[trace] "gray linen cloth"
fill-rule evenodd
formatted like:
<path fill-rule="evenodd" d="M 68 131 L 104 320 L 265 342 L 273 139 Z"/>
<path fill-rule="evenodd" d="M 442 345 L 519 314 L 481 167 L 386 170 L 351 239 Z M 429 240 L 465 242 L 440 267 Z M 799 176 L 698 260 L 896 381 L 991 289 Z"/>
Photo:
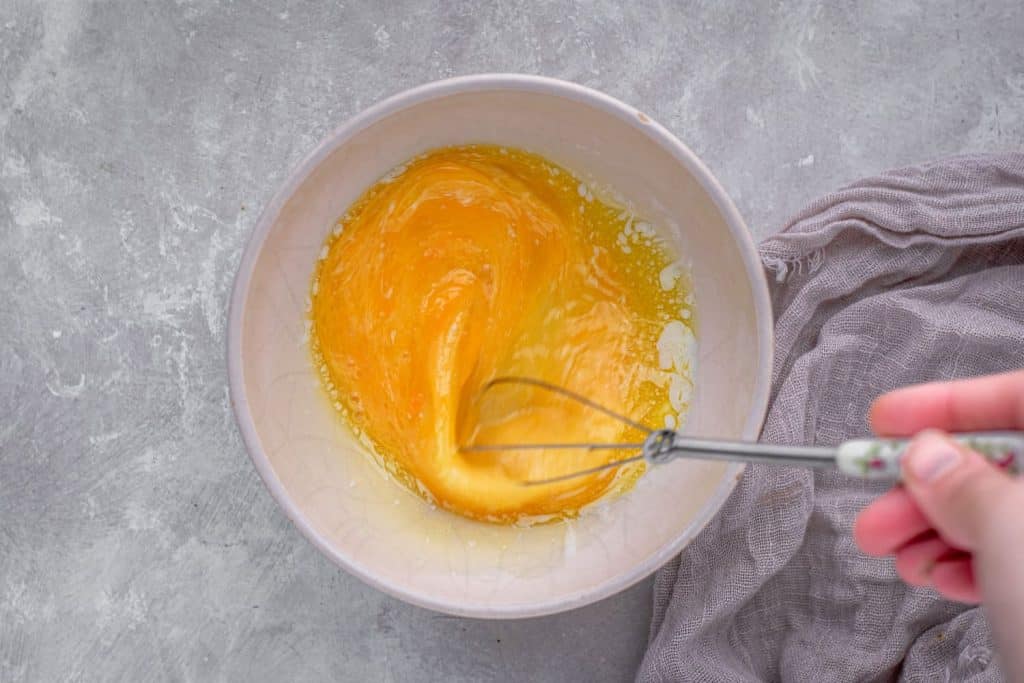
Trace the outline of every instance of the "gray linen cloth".
<path fill-rule="evenodd" d="M 816 201 L 760 249 L 773 290 L 776 348 L 772 396 L 761 440 L 773 443 L 834 445 L 847 438 L 869 434 L 866 413 L 875 396 L 900 386 L 1024 367 L 1024 154 L 963 157 L 897 170 L 859 182 Z M 649 646 L 637 678 L 642 681 L 1001 681 L 983 610 L 945 601 L 930 589 L 911 589 L 899 581 L 891 561 L 861 555 L 851 537 L 854 515 L 887 487 L 831 473 L 755 465 L 749 469 L 722 510 L 680 556 L 658 573 Z"/>

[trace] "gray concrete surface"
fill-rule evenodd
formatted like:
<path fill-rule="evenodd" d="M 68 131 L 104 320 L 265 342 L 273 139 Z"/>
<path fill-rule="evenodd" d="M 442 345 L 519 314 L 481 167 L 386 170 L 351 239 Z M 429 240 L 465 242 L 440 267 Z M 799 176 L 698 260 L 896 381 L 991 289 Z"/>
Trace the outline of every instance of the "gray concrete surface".
<path fill-rule="evenodd" d="M 239 253 L 259 210 L 294 163 L 333 125 L 388 94 L 436 78 L 482 71 L 538 72 L 594 86 L 644 109 L 688 142 L 721 178 L 758 238 L 767 235 L 809 200 L 838 184 L 886 167 L 958 152 L 1020 148 L 1024 138 L 1024 11 L 1019 0 L 983 2 L 843 2 L 506 2 L 481 8 L 470 2 L 321 2 L 4 0 L 0 4 L 0 680 L 626 680 L 642 656 L 650 610 L 650 583 L 578 612 L 522 622 L 483 622 L 439 616 L 389 599 L 335 568 L 300 537 L 274 505 L 249 464 L 230 415 L 225 382 L 224 335 L 226 299 Z"/>

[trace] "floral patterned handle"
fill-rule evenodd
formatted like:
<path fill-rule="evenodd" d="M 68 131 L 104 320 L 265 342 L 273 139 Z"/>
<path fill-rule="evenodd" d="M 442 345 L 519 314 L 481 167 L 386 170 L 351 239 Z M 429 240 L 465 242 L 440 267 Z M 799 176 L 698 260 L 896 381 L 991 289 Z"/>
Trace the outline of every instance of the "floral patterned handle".
<path fill-rule="evenodd" d="M 837 448 L 836 461 L 838 469 L 846 474 L 871 479 L 900 478 L 900 460 L 908 445 L 910 440 L 871 439 L 849 440 Z M 954 439 L 981 454 L 994 464 L 1015 475 L 1021 473 L 1024 456 L 1024 432 L 993 432 L 989 433 L 964 433 L 952 435 Z"/>

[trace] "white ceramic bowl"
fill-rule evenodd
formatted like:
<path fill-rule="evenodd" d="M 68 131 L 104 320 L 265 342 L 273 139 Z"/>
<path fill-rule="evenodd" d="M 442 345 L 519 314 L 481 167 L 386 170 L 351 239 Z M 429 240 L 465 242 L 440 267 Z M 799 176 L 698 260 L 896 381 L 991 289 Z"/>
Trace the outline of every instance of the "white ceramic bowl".
<path fill-rule="evenodd" d="M 350 203 L 387 171 L 423 151 L 447 145 L 486 141 L 537 152 L 577 173 L 619 190 L 691 264 L 698 324 L 695 392 L 685 431 L 711 437 L 756 438 L 766 408 L 771 364 L 770 304 L 759 260 L 741 216 L 706 167 L 669 132 L 636 109 L 580 85 L 535 76 L 483 75 L 445 80 L 409 90 L 368 109 L 332 133 L 300 164 L 261 215 L 243 256 L 232 295 L 228 334 L 228 358 L 232 404 L 251 458 L 273 496 L 304 535 L 337 564 L 381 590 L 418 605 L 453 614 L 495 618 L 525 617 L 573 609 L 620 591 L 655 571 L 693 538 L 728 497 L 743 469 L 738 465 L 681 460 L 649 472 L 632 491 L 571 523 L 522 528 L 482 524 L 434 508 L 382 475 L 329 406 L 312 368 L 304 334 L 310 277 L 326 236 Z"/>

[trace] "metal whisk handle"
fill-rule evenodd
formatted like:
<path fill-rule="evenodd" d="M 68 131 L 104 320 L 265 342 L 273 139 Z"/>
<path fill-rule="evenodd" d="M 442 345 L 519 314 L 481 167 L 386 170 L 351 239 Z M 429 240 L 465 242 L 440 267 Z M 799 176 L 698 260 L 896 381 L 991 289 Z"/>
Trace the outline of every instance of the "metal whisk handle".
<path fill-rule="evenodd" d="M 898 479 L 900 475 L 900 461 L 910 442 L 906 439 L 858 439 L 845 442 L 837 448 L 793 446 L 744 442 L 731 442 L 689 438 L 667 429 L 653 432 L 644 443 L 642 450 L 644 458 L 649 464 L 659 464 L 683 457 L 717 460 L 755 462 L 805 467 L 836 468 L 849 475 L 873 479 Z M 994 464 L 1016 475 L 1024 469 L 1024 432 L 979 432 L 954 434 L 954 439 L 977 452 Z"/>
<path fill-rule="evenodd" d="M 665 429 L 654 432 L 647 438 L 642 450 L 645 460 L 650 464 L 659 464 L 681 457 L 715 460 L 736 461 L 807 467 L 835 468 L 835 450 L 831 448 L 783 445 L 749 442 L 739 442 L 693 438 L 683 436 L 672 430 Z"/>

